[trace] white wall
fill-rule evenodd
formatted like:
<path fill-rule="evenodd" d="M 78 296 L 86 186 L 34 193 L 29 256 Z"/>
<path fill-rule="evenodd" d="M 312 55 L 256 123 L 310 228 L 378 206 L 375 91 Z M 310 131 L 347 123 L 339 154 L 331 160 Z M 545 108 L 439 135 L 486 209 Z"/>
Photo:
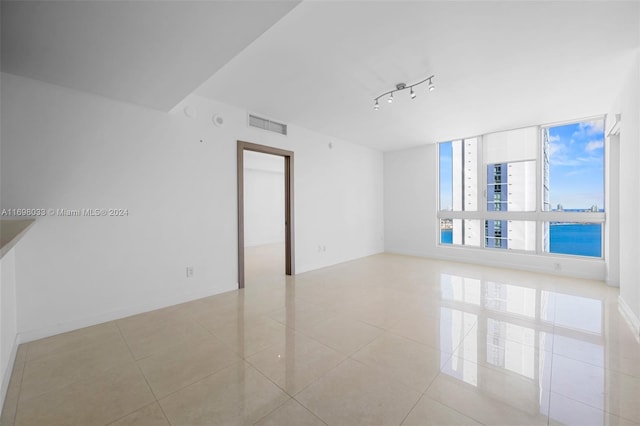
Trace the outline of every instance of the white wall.
<path fill-rule="evenodd" d="M 28 340 L 162 306 L 237 288 L 236 143 L 237 139 L 295 151 L 295 193 L 296 269 L 298 273 L 383 251 L 383 164 L 382 153 L 290 125 L 288 137 L 247 127 L 245 111 L 192 95 L 168 114 L 16 76 L 2 74 L 2 208 L 128 208 L 127 217 L 42 217 L 22 241 L 15 269 L 21 280 L 17 292 L 17 326 L 22 338 Z M 212 125 L 211 116 L 219 113 L 226 122 L 221 128 Z M 189 119 L 182 111 L 189 105 L 197 114 Z M 195 267 L 194 277 L 186 279 L 186 265 Z M 326 252 L 318 252 L 317 245 L 325 245 Z"/>
<path fill-rule="evenodd" d="M 620 158 L 619 174 L 620 178 L 619 196 L 620 200 L 619 216 L 620 220 L 620 243 L 619 247 L 620 265 L 620 296 L 622 308 L 636 330 L 636 335 L 640 336 L 640 223 L 638 213 L 640 209 L 640 169 L 638 165 L 640 161 L 640 52 L 636 52 L 636 58 L 635 63 L 628 76 L 620 93 L 619 98 L 612 108 L 612 113 L 621 113 L 620 142 L 619 146 Z"/>
<path fill-rule="evenodd" d="M 422 147 L 400 151 L 384 153 L 385 248 L 388 252 L 476 263 L 534 271 L 597 279 L 604 279 L 606 272 L 604 262 L 597 260 L 563 257 L 537 256 L 526 254 L 467 247 L 438 246 L 439 234 L 439 223 L 437 218 L 438 198 L 438 152 L 437 145 L 431 144 Z M 561 272 L 556 271 L 555 263 L 560 263 Z"/>
<path fill-rule="evenodd" d="M 284 157 L 247 151 L 244 154 L 244 232 L 245 246 L 255 246 L 285 242 L 285 211 L 284 206 L 285 202 L 284 179 Z"/>
<path fill-rule="evenodd" d="M 0 380 L 2 380 L 0 388 L 0 411 L 4 402 L 11 374 L 17 346 L 16 341 L 17 330 L 16 319 L 16 285 L 15 262 L 15 253 L 18 248 L 13 248 L 3 256 L 0 262 L 0 368 Z"/>
<path fill-rule="evenodd" d="M 438 199 L 435 190 L 437 183 L 437 147 L 433 145 L 427 145 L 419 148 L 385 153 L 384 158 L 385 251 L 422 256 L 429 256 L 435 253 L 437 234 L 439 227 L 436 215 L 438 206 Z"/>

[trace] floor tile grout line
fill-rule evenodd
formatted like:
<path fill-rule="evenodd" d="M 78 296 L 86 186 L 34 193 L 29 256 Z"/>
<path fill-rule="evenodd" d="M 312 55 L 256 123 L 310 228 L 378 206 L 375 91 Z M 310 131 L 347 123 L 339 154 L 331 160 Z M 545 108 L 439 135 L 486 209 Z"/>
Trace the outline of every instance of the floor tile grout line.
<path fill-rule="evenodd" d="M 265 419 L 276 411 L 282 407 L 288 402 L 293 399 L 290 395 L 286 395 L 290 397 L 274 408 L 266 414 L 260 417 L 259 419 L 252 423 L 252 425 L 256 425 L 257 424 L 261 421 Z"/>
<path fill-rule="evenodd" d="M 255 365 L 248 360 L 243 358 L 244 363 L 245 362 L 259 374 L 279 389 L 289 398 L 282 403 L 253 423 L 254 425 L 267 417 L 280 408 L 290 400 L 295 400 L 293 395 L 289 394 L 286 390 L 279 385 L 264 373 Z M 304 408 L 309 411 L 305 406 Z M 274 344 L 270 346 L 275 346 Z M 301 389 L 298 393 L 302 391 Z"/>
<path fill-rule="evenodd" d="M 550 368 L 549 387 L 548 405 L 547 422 L 548 426 L 551 424 L 551 405 L 552 403 L 551 396 L 553 392 L 554 363 L 555 358 L 556 328 L 557 306 L 554 302 L 553 313 L 553 338 L 551 344 L 551 354 L 552 354 L 550 362 L 551 362 Z"/>
<path fill-rule="evenodd" d="M 331 372 L 338 368 L 343 364 L 351 358 L 347 357 L 333 367 L 327 370 L 327 371 L 320 375 L 311 382 L 306 385 L 297 392 L 291 397 L 317 417 L 321 419 L 325 424 L 329 424 L 328 422 L 310 409 L 301 401 L 295 398 L 303 393 L 303 392 L 326 376 Z"/>
<path fill-rule="evenodd" d="M 384 368 L 382 366 L 374 365 L 370 365 L 354 357 L 357 354 L 363 349 L 372 344 L 382 336 L 380 336 L 373 341 L 366 345 L 361 348 L 349 356 L 350 359 L 363 365 L 369 368 L 372 368 L 376 371 L 384 376 L 389 378 L 397 383 L 399 383 L 408 388 L 414 390 L 422 395 L 440 373 L 441 363 L 438 372 L 423 391 L 417 389 L 410 385 L 406 384 L 392 376 L 390 373 L 383 372 Z M 448 360 L 454 355 L 435 349 L 435 350 L 428 346 L 415 342 L 411 342 L 413 343 L 424 346 L 430 350 L 432 350 L 441 354 L 448 354 L 446 359 Z M 402 335 L 397 337 L 404 338 Z M 442 359 L 439 361 L 443 362 Z"/>
<path fill-rule="evenodd" d="M 295 402 L 299 404 L 309 413 L 320 421 L 327 426 L 330 425 L 321 418 L 310 410 L 309 409 L 294 398 L 292 398 Z"/>
<path fill-rule="evenodd" d="M 109 426 L 119 421 L 136 412 L 152 405 L 157 404 L 157 403 L 156 399 L 154 401 L 147 404 L 132 411 L 125 414 L 124 415 L 113 420 L 111 420 L 107 423 L 102 426 Z"/>
<path fill-rule="evenodd" d="M 131 355 L 132 359 L 135 364 L 137 369 L 144 379 L 147 386 L 149 390 L 154 397 L 154 399 L 157 403 L 158 400 L 156 395 L 143 372 L 139 364 L 139 360 L 135 359 L 135 357 L 120 327 L 116 322 L 115 324 L 118 329 L 121 336 L 127 347 L 128 348 Z"/>
<path fill-rule="evenodd" d="M 408 417 L 415 408 L 419 403 L 422 399 L 424 395 L 424 393 L 420 395 L 414 404 L 410 407 L 405 415 L 402 419 L 399 424 L 399 426 L 403 426 L 403 425 Z"/>
<path fill-rule="evenodd" d="M 239 359 L 228 365 L 216 371 L 198 379 L 188 384 L 170 392 L 159 399 L 155 400 L 160 404 L 160 402 L 177 393 L 208 378 L 232 367 L 233 367 L 242 362 L 246 361 L 240 357 Z M 155 397 L 155 392 L 154 395 Z"/>
<path fill-rule="evenodd" d="M 244 323 L 253 321 L 261 319 L 267 319 L 271 321 L 276 325 L 283 326 L 287 326 L 265 314 L 257 314 L 242 318 Z M 205 325 L 201 324 L 200 322 L 196 322 L 197 325 L 203 328 L 210 334 L 214 337 L 224 342 L 223 338 L 216 334 L 215 330 L 211 329 Z M 221 328 L 223 327 L 237 325 L 239 318 L 237 318 L 225 322 L 218 325 L 218 327 L 213 328 Z M 264 323 L 258 321 L 261 325 Z"/>
<path fill-rule="evenodd" d="M 450 406 L 443 402 L 432 399 L 426 394 L 436 380 L 442 375 L 445 374 L 440 370 L 431 381 L 424 391 L 423 391 L 418 400 L 407 414 L 402 421 L 400 425 L 402 425 L 413 410 L 418 404 L 422 398 L 427 398 L 456 412 L 463 416 L 471 419 L 483 425 L 485 424 L 478 419 L 461 412 L 455 408 Z M 450 360 L 454 354 L 451 354 Z"/>
<path fill-rule="evenodd" d="M 414 343 L 415 343 L 428 347 L 429 349 L 443 352 L 447 353 L 447 351 L 445 351 L 439 348 L 415 339 L 414 338 L 403 335 L 391 330 L 386 330 L 386 333 L 387 332 L 394 335 L 395 336 L 409 340 Z M 454 350 L 458 348 L 457 347 L 453 349 Z"/>
<path fill-rule="evenodd" d="M 124 342 L 130 354 L 133 361 L 137 364 L 138 360 L 139 359 L 136 359 L 135 355 L 132 350 L 119 325 L 117 321 L 114 321 L 115 325 L 118 330 L 120 336 Z"/>
<path fill-rule="evenodd" d="M 323 418 L 318 414 L 314 412 L 301 401 L 294 396 L 291 398 L 303 407 L 303 408 L 322 421 L 325 425 L 329 425 L 330 423 Z M 302 393 L 302 389 L 301 391 L 296 394 L 296 395 L 300 395 Z M 308 388 L 311 384 L 307 386 Z"/>
<path fill-rule="evenodd" d="M 145 381 L 149 390 L 154 398 L 154 403 L 158 405 L 163 415 L 170 425 L 170 422 L 160 404 L 156 394 L 151 386 L 148 381 L 147 378 L 142 370 L 138 360 L 136 360 L 130 347 L 129 344 L 125 338 L 123 333 L 117 321 L 114 322 L 119 332 L 121 337 L 127 346 L 137 369 Z M 120 418 L 123 418 L 147 406 L 146 404 L 144 407 L 141 407 L 127 414 Z M 117 419 L 110 423 L 120 420 Z"/>
<path fill-rule="evenodd" d="M 401 426 L 407 417 L 419 402 L 421 400 L 422 396 L 426 390 L 421 393 L 414 388 L 405 384 L 398 380 L 393 378 L 389 375 L 380 372 L 378 369 L 368 365 L 357 359 L 351 357 L 350 355 L 349 359 L 365 367 L 369 368 L 373 368 L 377 373 L 386 378 L 406 388 L 419 394 L 419 395 L 415 402 L 409 409 L 406 414 L 403 418 L 398 425 Z M 356 351 L 353 355 L 360 351 Z"/>
<path fill-rule="evenodd" d="M 205 379 L 212 376 L 217 373 L 238 364 L 243 363 L 245 364 L 254 370 L 260 375 L 275 386 L 285 394 L 288 398 L 264 416 L 263 416 L 255 422 L 253 424 L 257 423 L 262 419 L 276 410 L 286 403 L 288 400 L 294 398 L 289 394 L 276 383 L 263 373 L 256 367 L 247 360 L 241 357 L 240 361 L 230 365 L 211 374 L 204 378 L 182 388 L 177 391 L 172 393 L 173 394 Z M 169 395 L 167 395 L 161 399 L 166 399 Z"/>
<path fill-rule="evenodd" d="M 243 359 L 243 361 L 255 370 L 267 380 L 270 382 L 284 393 L 290 398 L 294 397 L 290 394 L 282 387 L 264 373 L 255 365 L 248 360 L 247 359 Z"/>
<path fill-rule="evenodd" d="M 199 321 L 195 319 L 192 319 L 191 322 L 196 325 L 205 330 L 206 333 L 212 336 L 217 339 L 221 340 L 220 338 L 213 333 L 214 332 L 204 325 Z"/>
<path fill-rule="evenodd" d="M 315 343 L 320 345 L 343 356 L 348 357 L 348 356 L 336 349 L 300 331 L 293 328 L 288 329 L 292 331 L 300 336 L 310 340 Z M 282 342 L 275 342 L 277 343 L 270 344 L 253 353 L 242 358 L 246 360 L 259 354 L 263 352 L 278 346 Z"/>
<path fill-rule="evenodd" d="M 594 409 L 603 413 L 609 414 L 632 423 L 638 423 L 637 421 L 621 415 L 620 414 L 609 411 L 603 408 L 603 409 L 597 407 L 583 401 L 578 400 L 570 396 L 557 392 L 549 392 L 551 393 L 549 394 L 554 393 L 561 396 L 565 398 Z"/>
<path fill-rule="evenodd" d="M 576 357 L 569 356 L 565 354 L 552 352 L 552 356 L 555 357 L 555 356 L 576 362 L 586 364 L 589 366 L 601 369 L 606 373 L 613 373 L 630 378 L 631 379 L 636 380 L 640 382 L 640 375 L 635 375 L 614 369 L 612 369 L 602 365 L 595 364 L 591 362 L 576 358 Z"/>
<path fill-rule="evenodd" d="M 319 340 L 311 335 L 306 331 L 299 329 L 291 328 L 291 329 L 307 338 L 308 338 L 322 345 L 347 357 L 351 356 L 349 355 L 351 354 L 346 354 L 339 349 L 333 347 Z M 356 349 L 356 352 L 361 349 L 365 346 L 371 342 L 367 342 L 363 346 Z M 376 336 L 377 337 L 373 339 L 375 340 L 380 336 Z M 384 334 L 384 330 L 380 330 L 383 332 Z"/>
<path fill-rule="evenodd" d="M 235 365 L 240 363 L 240 362 L 245 360 L 239 357 L 238 359 L 233 361 L 227 365 L 226 365 L 211 373 L 210 373 L 203 377 L 197 379 L 184 385 L 179 388 L 174 390 L 167 394 L 158 398 L 154 391 L 154 396 L 156 396 L 156 400 L 159 402 L 176 393 L 185 389 L 186 388 L 199 382 L 222 371 Z"/>
<path fill-rule="evenodd" d="M 554 351 L 555 339 L 556 335 L 555 334 L 555 324 L 554 326 L 553 338 L 551 344 L 551 356 L 550 363 L 551 363 L 550 367 L 549 388 L 549 394 L 547 402 L 547 426 L 550 426 L 551 422 L 551 402 L 552 404 L 551 397 L 552 393 L 553 373 L 554 359 L 555 355 L 553 349 Z M 554 308 L 554 325 L 555 323 L 555 306 Z"/>
<path fill-rule="evenodd" d="M 172 423 L 166 413 L 164 409 L 160 403 L 159 401 L 154 402 L 157 404 L 159 408 L 167 422 L 170 426 L 172 425 Z"/>

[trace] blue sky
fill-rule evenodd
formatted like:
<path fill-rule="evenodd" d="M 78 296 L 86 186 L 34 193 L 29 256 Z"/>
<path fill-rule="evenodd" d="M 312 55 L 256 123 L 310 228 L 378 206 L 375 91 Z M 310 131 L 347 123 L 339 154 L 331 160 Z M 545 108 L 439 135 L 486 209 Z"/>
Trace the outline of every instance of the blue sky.
<path fill-rule="evenodd" d="M 452 146 L 450 142 L 439 144 L 440 156 L 440 169 L 439 167 L 440 175 L 440 210 L 451 210 L 452 204 Z"/>
<path fill-rule="evenodd" d="M 561 203 L 565 209 L 586 209 L 595 204 L 602 209 L 604 205 L 604 141 L 603 120 L 598 120 L 553 127 L 549 128 L 550 144 L 550 175 L 550 203 L 554 210 Z"/>
<path fill-rule="evenodd" d="M 604 205 L 604 141 L 603 120 L 596 120 L 553 127 L 549 128 L 550 142 L 550 200 L 552 208 L 556 209 L 558 204 L 562 204 L 564 209 L 587 209 L 596 204 L 601 210 Z M 439 147 L 440 151 L 440 209 L 450 211 L 452 203 L 452 162 L 451 143 L 440 143 Z"/>

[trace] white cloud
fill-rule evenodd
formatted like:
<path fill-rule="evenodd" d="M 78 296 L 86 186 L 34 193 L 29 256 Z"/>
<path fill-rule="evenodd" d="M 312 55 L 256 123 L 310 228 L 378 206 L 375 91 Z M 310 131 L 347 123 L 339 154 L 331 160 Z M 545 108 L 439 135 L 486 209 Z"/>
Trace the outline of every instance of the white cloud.
<path fill-rule="evenodd" d="M 598 134 L 602 134 L 604 131 L 604 120 L 593 120 L 579 123 L 579 128 L 572 136 L 575 138 L 579 138 L 591 136 Z"/>
<path fill-rule="evenodd" d="M 603 141 L 601 140 L 592 140 L 587 143 L 585 147 L 585 151 L 587 152 L 591 152 L 597 149 L 599 149 L 603 148 Z"/>
<path fill-rule="evenodd" d="M 555 153 L 556 155 L 564 150 L 564 145 L 562 144 L 551 143 L 550 145 L 549 143 L 549 149 L 548 151 L 549 157 L 553 157 Z"/>
<path fill-rule="evenodd" d="M 602 133 L 604 130 L 604 120 L 593 120 L 595 121 L 591 121 L 584 123 L 584 124 L 587 129 L 587 133 L 591 135 L 593 134 Z"/>
<path fill-rule="evenodd" d="M 583 162 L 578 159 L 574 159 L 568 158 L 565 156 L 562 156 L 554 158 L 552 157 L 549 162 L 553 165 L 558 166 L 578 166 L 583 164 Z"/>
<path fill-rule="evenodd" d="M 560 141 L 561 137 L 558 135 L 550 135 L 549 138 L 549 142 L 551 143 Z"/>
<path fill-rule="evenodd" d="M 578 157 L 577 160 L 584 164 L 588 164 L 596 166 L 602 164 L 602 158 L 597 156 L 589 156 L 587 157 Z"/>

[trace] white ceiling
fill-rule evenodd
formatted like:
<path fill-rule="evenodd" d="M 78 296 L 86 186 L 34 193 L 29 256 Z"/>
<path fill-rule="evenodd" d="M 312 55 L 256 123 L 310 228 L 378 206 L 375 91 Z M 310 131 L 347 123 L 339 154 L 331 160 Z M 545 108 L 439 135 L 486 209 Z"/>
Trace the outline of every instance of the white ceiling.
<path fill-rule="evenodd" d="M 153 1 L 2 1 L 2 70 L 8 72 L 167 111 L 193 92 L 279 121 L 297 125 L 382 150 L 391 150 L 529 125 L 591 116 L 607 112 L 639 48 L 640 2 L 600 1 L 538 2 L 502 1 L 303 1 Z M 402 82 L 413 83 L 435 73 L 436 91 L 427 94 L 423 85 L 415 101 L 405 92 L 396 95 L 393 105 L 382 102 L 381 111 L 373 111 L 373 98 Z"/>
<path fill-rule="evenodd" d="M 486 2 L 482 1 L 460 2 L 337 1 L 333 2 L 306 1 L 302 3 L 211 77 L 196 93 L 262 114 L 269 118 L 294 124 L 382 150 L 390 150 L 530 125 L 586 117 L 607 112 L 619 90 L 621 80 L 629 70 L 633 55 L 638 49 L 640 15 L 638 2 Z M 393 105 L 382 102 L 380 111 L 373 111 L 373 98 L 391 89 L 399 82 L 413 83 L 435 73 L 436 92 L 428 93 L 422 86 L 416 100 L 409 100 L 407 92 L 396 94 Z"/>
<path fill-rule="evenodd" d="M 3 71 L 158 109 L 168 111 L 283 16 L 296 6 L 298 1 L 68 1 L 10 1 L 2 0 L 2 67 Z"/>

